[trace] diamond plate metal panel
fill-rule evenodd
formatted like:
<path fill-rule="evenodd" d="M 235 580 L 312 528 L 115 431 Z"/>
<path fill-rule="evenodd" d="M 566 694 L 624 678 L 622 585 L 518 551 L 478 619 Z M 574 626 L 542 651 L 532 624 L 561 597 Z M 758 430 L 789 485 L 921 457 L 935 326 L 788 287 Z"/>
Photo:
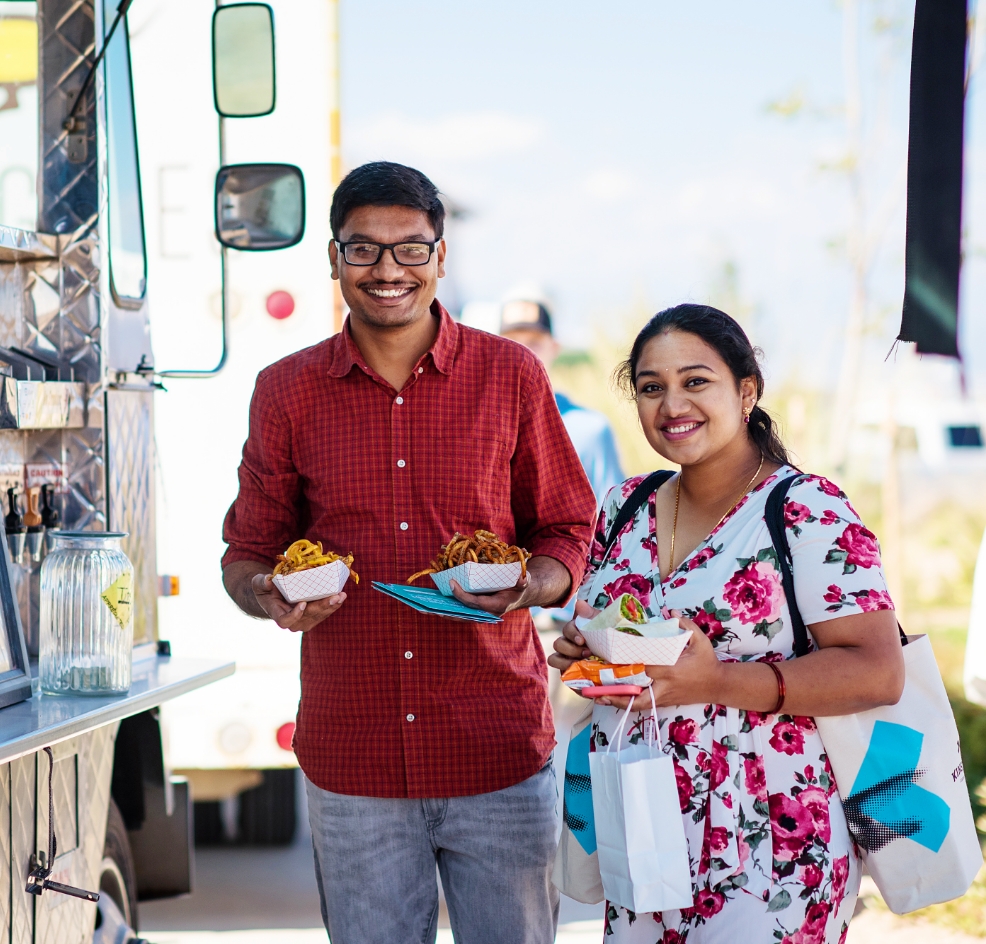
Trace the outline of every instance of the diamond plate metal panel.
<path fill-rule="evenodd" d="M 52 879 L 85 888 L 98 889 L 109 802 L 115 737 L 119 724 L 111 724 L 54 747 L 55 767 L 54 785 L 56 834 L 59 850 L 54 861 Z M 90 944 L 96 915 L 94 905 L 68 896 L 46 893 L 37 899 L 34 944 Z M 38 753 L 37 832 L 38 841 L 47 842 L 48 815 L 47 786 L 48 763 L 46 755 Z M 69 843 L 68 837 L 63 841 L 62 834 L 73 813 L 77 813 L 78 845 L 74 849 L 62 851 Z M 72 781 L 77 783 L 77 801 Z"/>
<path fill-rule="evenodd" d="M 11 912 L 12 944 L 33 944 L 35 897 L 27 894 L 25 890 L 31 855 L 35 852 L 36 766 L 37 755 L 30 755 L 13 761 L 9 766 L 11 791 L 11 863 L 12 883 Z"/>
<path fill-rule="evenodd" d="M 10 772 L 9 765 L 2 765 L 0 769 L 0 940 L 7 943 L 10 939 L 10 898 L 11 894 L 10 851 Z"/>
<path fill-rule="evenodd" d="M 157 597 L 156 542 L 154 511 L 154 469 L 153 392 L 109 390 L 106 397 L 108 516 L 108 528 L 130 534 L 122 544 L 135 569 L 134 620 L 134 642 L 152 640 L 157 637 Z"/>
<path fill-rule="evenodd" d="M 41 232 L 64 234 L 86 231 L 95 223 L 98 203 L 96 130 L 94 116 L 95 89 L 90 86 L 84 111 L 88 118 L 86 133 L 86 159 L 80 163 L 69 162 L 68 136 L 63 127 L 64 121 L 91 64 L 94 53 L 94 9 L 90 0 L 40 0 L 38 12 L 40 38 L 38 87 L 41 106 L 41 187 L 38 228 Z"/>

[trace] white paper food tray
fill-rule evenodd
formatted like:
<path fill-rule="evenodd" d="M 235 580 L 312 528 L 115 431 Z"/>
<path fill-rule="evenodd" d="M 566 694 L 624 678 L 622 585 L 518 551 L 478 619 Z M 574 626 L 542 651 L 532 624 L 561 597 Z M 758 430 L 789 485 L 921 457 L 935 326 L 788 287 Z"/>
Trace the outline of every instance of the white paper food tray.
<path fill-rule="evenodd" d="M 451 581 L 455 579 L 464 590 L 471 593 L 488 593 L 513 588 L 521 575 L 521 562 L 503 564 L 491 564 L 467 562 L 452 568 L 431 574 L 431 578 L 442 595 L 452 597 Z"/>
<path fill-rule="evenodd" d="M 272 578 L 274 584 L 288 603 L 295 604 L 301 602 L 309 602 L 326 598 L 341 591 L 350 576 L 349 568 L 341 559 L 328 564 L 288 574 L 276 575 Z"/>
<path fill-rule="evenodd" d="M 612 664 L 674 665 L 691 636 L 692 630 L 684 631 L 679 636 L 655 638 L 644 638 L 627 634 L 612 628 L 596 629 L 583 629 L 579 631 L 585 639 L 587 647 L 597 656 Z"/>

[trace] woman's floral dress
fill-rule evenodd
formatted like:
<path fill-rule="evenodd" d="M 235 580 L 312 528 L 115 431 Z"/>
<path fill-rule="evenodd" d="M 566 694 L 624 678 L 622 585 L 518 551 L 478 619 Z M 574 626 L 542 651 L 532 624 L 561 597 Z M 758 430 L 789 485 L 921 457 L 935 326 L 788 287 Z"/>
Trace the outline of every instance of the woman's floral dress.
<path fill-rule="evenodd" d="M 608 904 L 605 942 L 615 944 L 832 944 L 845 940 L 859 885 L 860 867 L 847 827 L 834 778 L 813 719 L 785 714 L 769 715 L 717 705 L 685 705 L 657 710 L 663 749 L 673 757 L 693 879 L 694 908 L 640 915 Z M 642 476 L 632 478 L 611 490 L 603 502 L 580 597 L 599 609 L 624 592 L 635 594 L 653 618 L 673 608 L 695 621 L 707 635 L 721 661 L 783 661 L 794 657 L 794 640 L 776 555 L 764 519 L 764 504 L 774 484 L 796 471 L 784 466 L 746 496 L 716 529 L 662 582 L 660 577 L 653 496 L 624 530 L 605 563 L 601 561 L 609 525 Z M 894 608 L 883 576 L 876 537 L 864 527 L 842 490 L 822 477 L 799 474 L 788 494 L 784 511 L 799 607 L 806 625 L 870 610 Z M 612 707 L 596 706 L 593 716 L 593 750 L 609 744 L 621 713 Z M 645 714 L 631 717 L 624 736 L 633 742 L 641 737 Z"/>

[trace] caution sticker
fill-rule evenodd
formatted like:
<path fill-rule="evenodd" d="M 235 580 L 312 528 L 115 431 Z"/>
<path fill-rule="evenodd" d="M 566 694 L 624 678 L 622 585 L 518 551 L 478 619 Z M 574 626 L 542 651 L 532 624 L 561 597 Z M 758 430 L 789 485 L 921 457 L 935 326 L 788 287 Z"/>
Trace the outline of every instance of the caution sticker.
<path fill-rule="evenodd" d="M 119 624 L 122 629 L 126 629 L 130 623 L 133 597 L 133 571 L 125 571 L 108 587 L 102 592 L 102 598 Z"/>

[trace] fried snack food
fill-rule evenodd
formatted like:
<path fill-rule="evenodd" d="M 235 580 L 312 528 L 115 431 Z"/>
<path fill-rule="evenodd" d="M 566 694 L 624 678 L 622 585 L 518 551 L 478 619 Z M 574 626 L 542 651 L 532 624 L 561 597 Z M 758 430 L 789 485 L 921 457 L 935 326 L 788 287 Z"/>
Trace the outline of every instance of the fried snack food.
<path fill-rule="evenodd" d="M 419 578 L 452 568 L 468 562 L 490 564 L 498 564 L 521 563 L 521 577 L 526 574 L 526 564 L 531 555 L 528 551 L 515 545 L 509 546 L 499 539 L 495 533 L 485 530 L 477 530 L 472 538 L 456 532 L 448 543 L 442 547 L 440 554 L 424 569 L 412 575 L 405 581 L 409 584 Z"/>
<path fill-rule="evenodd" d="M 273 575 L 285 575 L 325 565 L 340 560 L 347 566 L 354 581 L 358 584 L 360 578 L 352 568 L 354 558 L 352 553 L 343 556 L 331 551 L 324 551 L 321 542 L 313 543 L 305 539 L 300 539 L 289 546 L 283 555 L 278 555 Z"/>
<path fill-rule="evenodd" d="M 611 664 L 596 656 L 592 656 L 573 663 L 561 676 L 562 682 L 576 692 L 591 686 L 630 684 L 646 687 L 652 684 L 652 679 L 647 675 L 643 664 Z"/>

